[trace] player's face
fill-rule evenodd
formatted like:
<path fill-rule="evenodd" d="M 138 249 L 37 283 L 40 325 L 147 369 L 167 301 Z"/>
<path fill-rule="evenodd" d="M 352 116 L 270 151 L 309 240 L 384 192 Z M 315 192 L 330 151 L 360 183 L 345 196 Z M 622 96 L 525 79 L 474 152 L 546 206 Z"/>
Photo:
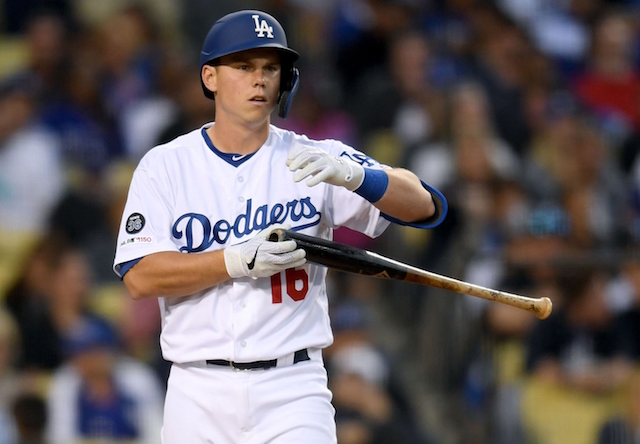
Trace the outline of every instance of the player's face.
<path fill-rule="evenodd" d="M 216 94 L 216 121 L 221 112 L 248 122 L 261 122 L 267 120 L 272 111 L 276 107 L 280 86 L 281 69 L 280 58 L 276 50 L 268 49 L 257 49 L 242 52 L 223 57 L 215 70 L 214 89 L 212 89 Z"/>

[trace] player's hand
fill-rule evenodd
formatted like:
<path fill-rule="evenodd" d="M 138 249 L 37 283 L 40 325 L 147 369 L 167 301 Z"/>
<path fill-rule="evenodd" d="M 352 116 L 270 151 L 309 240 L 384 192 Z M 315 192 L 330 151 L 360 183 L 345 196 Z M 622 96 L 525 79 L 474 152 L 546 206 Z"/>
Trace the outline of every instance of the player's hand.
<path fill-rule="evenodd" d="M 325 182 L 333 185 L 342 186 L 352 191 L 356 190 L 362 183 L 364 179 L 364 168 L 360 165 L 344 157 L 337 157 L 330 154 L 319 148 L 303 145 L 299 145 L 293 149 L 289 153 L 287 161 L 287 165 L 292 172 L 298 170 L 294 176 L 294 181 L 299 182 L 307 178 L 306 184 L 310 187 L 317 185 L 321 182 Z"/>
<path fill-rule="evenodd" d="M 277 242 L 268 240 L 272 232 L 277 228 L 290 229 L 287 225 L 275 224 L 261 231 L 254 237 L 247 241 L 227 247 L 224 251 L 225 265 L 230 278 L 249 277 L 256 279 L 262 277 L 269 277 L 284 270 L 301 266 L 306 263 L 306 253 L 303 249 L 299 248 L 294 240 L 290 240 Z"/>

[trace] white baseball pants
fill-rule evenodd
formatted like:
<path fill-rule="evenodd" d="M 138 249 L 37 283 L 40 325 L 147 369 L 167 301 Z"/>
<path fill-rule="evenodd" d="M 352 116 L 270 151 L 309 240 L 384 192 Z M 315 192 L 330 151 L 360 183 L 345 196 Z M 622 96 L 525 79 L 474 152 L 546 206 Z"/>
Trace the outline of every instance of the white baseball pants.
<path fill-rule="evenodd" d="M 230 368 L 203 364 L 189 365 L 174 364 L 171 369 L 166 397 L 162 435 L 162 444 L 332 444 L 336 443 L 335 411 L 331 403 L 331 393 L 327 387 L 327 374 L 320 358 L 265 370 L 238 370 Z"/>

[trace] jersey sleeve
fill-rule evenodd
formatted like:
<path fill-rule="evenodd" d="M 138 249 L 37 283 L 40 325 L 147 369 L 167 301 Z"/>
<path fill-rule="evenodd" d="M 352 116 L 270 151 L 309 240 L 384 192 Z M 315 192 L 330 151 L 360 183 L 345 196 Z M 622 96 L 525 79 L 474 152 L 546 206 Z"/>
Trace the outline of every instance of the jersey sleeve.
<path fill-rule="evenodd" d="M 164 251 L 179 251 L 171 239 L 171 194 L 168 189 L 164 190 L 162 184 L 145 169 L 138 168 L 134 173 L 130 187 L 118 234 L 113 269 L 118 276 L 122 277 L 121 265 L 149 254 Z"/>
<path fill-rule="evenodd" d="M 384 218 L 379 209 L 359 195 L 343 187 L 327 186 L 327 206 L 325 210 L 331 226 L 335 228 L 343 226 L 362 233 L 370 237 L 379 237 L 390 224 L 390 221 Z M 338 141 L 331 141 L 331 145 L 322 147 L 338 157 L 346 157 L 353 161 L 358 163 L 367 168 L 382 169 L 389 167 L 380 163 L 376 160 L 357 150 Z"/>

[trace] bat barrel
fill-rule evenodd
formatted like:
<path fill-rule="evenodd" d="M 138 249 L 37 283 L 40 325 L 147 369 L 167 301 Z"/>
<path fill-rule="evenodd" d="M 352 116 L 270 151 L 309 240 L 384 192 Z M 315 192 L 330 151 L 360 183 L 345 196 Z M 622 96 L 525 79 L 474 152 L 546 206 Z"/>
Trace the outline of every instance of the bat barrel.
<path fill-rule="evenodd" d="M 407 276 L 406 281 L 424 284 L 460 293 L 478 297 L 513 306 L 530 312 L 534 314 L 540 319 L 545 319 L 551 314 L 552 308 L 552 303 L 550 299 L 546 297 L 542 298 L 531 298 L 524 296 L 484 287 L 426 271 L 415 267 L 408 266 L 409 270 Z"/>

